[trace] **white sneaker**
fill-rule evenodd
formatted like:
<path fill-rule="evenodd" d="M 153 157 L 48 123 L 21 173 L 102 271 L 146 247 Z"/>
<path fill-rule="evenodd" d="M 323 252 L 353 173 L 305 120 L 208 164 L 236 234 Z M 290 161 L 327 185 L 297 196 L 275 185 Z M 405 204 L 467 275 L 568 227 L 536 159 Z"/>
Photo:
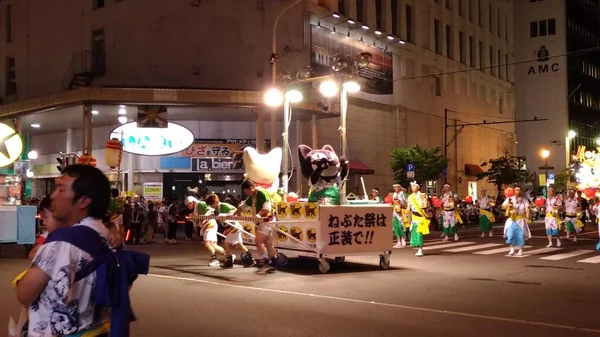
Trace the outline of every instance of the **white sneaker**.
<path fill-rule="evenodd" d="M 557 239 L 557 244 L 556 245 L 557 247 L 561 247 L 561 243 L 560 239 Z"/>
<path fill-rule="evenodd" d="M 218 267 L 220 266 L 220 262 L 218 260 L 214 259 L 215 260 L 211 260 L 208 264 L 209 266 L 214 267 Z"/>
<path fill-rule="evenodd" d="M 519 249 L 518 254 L 517 252 L 516 256 L 523 256 L 523 252 L 522 249 Z"/>
<path fill-rule="evenodd" d="M 491 229 L 489 232 L 489 237 L 493 237 L 493 232 Z"/>
<path fill-rule="evenodd" d="M 458 241 L 459 239 L 459 238 L 458 234 L 455 233 L 454 237 L 454 241 Z"/>
<path fill-rule="evenodd" d="M 515 249 L 511 247 L 511 248 L 508 254 L 509 256 L 513 256 L 515 253 Z"/>
<path fill-rule="evenodd" d="M 423 248 L 419 248 L 416 254 L 414 255 L 419 257 L 424 255 L 422 249 Z"/>
<path fill-rule="evenodd" d="M 481 235 L 482 238 L 485 237 L 485 233 L 482 232 Z"/>
<path fill-rule="evenodd" d="M 233 255 L 232 253 L 231 258 L 232 263 L 234 263 L 236 259 L 236 255 L 234 253 Z"/>
<path fill-rule="evenodd" d="M 545 247 L 548 248 L 549 248 L 553 246 L 552 242 L 551 242 Z"/>
<path fill-rule="evenodd" d="M 393 247 L 394 248 L 401 248 L 403 247 L 401 242 L 396 243 Z"/>

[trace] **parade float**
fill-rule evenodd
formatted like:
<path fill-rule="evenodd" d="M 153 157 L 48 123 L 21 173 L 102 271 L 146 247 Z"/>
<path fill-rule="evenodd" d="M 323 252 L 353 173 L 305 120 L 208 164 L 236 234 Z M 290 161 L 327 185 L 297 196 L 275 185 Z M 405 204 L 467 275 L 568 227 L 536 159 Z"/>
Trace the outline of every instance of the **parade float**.
<path fill-rule="evenodd" d="M 583 192 L 583 194 L 588 199 L 592 199 L 598 195 L 598 191 L 600 188 L 600 153 L 595 150 L 589 150 L 584 146 L 579 146 L 577 152 L 572 159 L 571 169 L 574 173 L 576 180 L 576 189 Z"/>
<path fill-rule="evenodd" d="M 344 262 L 346 256 L 365 255 L 379 255 L 379 266 L 383 269 L 389 269 L 393 238 L 392 233 L 392 205 L 373 203 L 367 200 L 360 200 L 345 202 L 341 194 L 341 186 L 345 181 L 348 171 L 347 160 L 338 157 L 332 147 L 328 145 L 316 150 L 301 144 L 298 149 L 301 173 L 308 179 L 311 190 L 307 199 L 299 199 L 295 193 L 277 193 L 277 189 L 272 187 L 278 176 L 281 164 L 281 149 L 277 148 L 266 154 L 258 154 L 253 148 L 246 149 L 244 160 L 248 179 L 261 182 L 257 184 L 268 190 L 275 200 L 276 221 L 273 222 L 275 247 L 279 257 L 280 265 L 285 266 L 289 258 L 298 257 L 317 259 L 319 271 L 326 274 L 330 269 L 330 260 L 340 263 Z M 250 246 L 254 246 L 255 222 L 241 222 L 244 244 Z M 252 215 L 247 212 L 244 216 Z"/>

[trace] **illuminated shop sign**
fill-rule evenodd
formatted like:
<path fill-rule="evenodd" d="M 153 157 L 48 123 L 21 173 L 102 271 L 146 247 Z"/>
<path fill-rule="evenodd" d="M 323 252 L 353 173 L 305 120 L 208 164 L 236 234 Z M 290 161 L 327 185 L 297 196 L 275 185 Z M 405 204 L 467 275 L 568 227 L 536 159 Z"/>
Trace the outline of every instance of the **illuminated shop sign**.
<path fill-rule="evenodd" d="M 13 163 L 20 158 L 23 150 L 23 142 L 21 138 L 17 132 L 11 127 L 6 124 L 0 123 L 0 168 L 5 167 Z"/>
<path fill-rule="evenodd" d="M 600 153 L 594 150 L 590 151 L 584 146 L 579 146 L 576 154 L 573 158 L 577 164 L 575 166 L 575 174 L 577 181 L 577 189 L 594 188 L 600 187 Z"/>
<path fill-rule="evenodd" d="M 115 138 L 122 141 L 124 151 L 138 155 L 159 156 L 177 153 L 186 149 L 194 142 L 194 136 L 192 132 L 181 125 L 169 122 L 167 128 L 137 128 L 137 122 L 133 122 L 122 125 L 111 132 L 110 138 Z"/>

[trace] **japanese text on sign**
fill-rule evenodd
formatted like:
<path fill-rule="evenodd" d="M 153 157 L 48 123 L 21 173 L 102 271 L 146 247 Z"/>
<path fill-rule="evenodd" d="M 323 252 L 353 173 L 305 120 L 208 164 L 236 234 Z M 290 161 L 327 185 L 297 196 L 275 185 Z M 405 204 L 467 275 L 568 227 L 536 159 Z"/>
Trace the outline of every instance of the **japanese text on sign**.
<path fill-rule="evenodd" d="M 370 213 L 346 213 L 342 216 L 331 214 L 329 215 L 327 227 L 331 229 L 329 232 L 329 245 L 367 245 L 372 244 L 375 232 L 374 230 L 368 230 L 378 227 L 387 227 L 387 216 L 382 213 Z"/>

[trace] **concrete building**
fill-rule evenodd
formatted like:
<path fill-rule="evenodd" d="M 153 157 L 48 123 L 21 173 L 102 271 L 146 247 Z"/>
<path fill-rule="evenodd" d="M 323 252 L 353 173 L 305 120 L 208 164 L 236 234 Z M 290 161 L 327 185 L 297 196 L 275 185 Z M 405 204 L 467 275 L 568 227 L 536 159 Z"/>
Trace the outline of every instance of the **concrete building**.
<path fill-rule="evenodd" d="M 516 115 L 518 119 L 547 118 L 548 121 L 541 123 L 525 123 L 517 125 L 518 143 L 518 154 L 526 157 L 527 167 L 530 171 L 544 174 L 544 160 L 540 154 L 542 149 L 550 150 L 548 165 L 555 168 L 549 172 L 558 172 L 566 167 L 570 157 L 580 145 L 595 147 L 600 136 L 600 95 L 600 52 L 597 47 L 600 40 L 600 0 L 551 0 L 537 1 L 518 1 L 515 5 L 515 59 L 521 62 L 515 66 L 516 102 Z"/>
<path fill-rule="evenodd" d="M 289 2 L 250 0 L 101 0 L 21 1 L 13 0 L 0 3 L 2 15 L 0 57 L 7 67 L 0 67 L 2 102 L 0 120 L 19 119 L 21 132 L 31 137 L 31 147 L 41 154 L 33 163 L 38 167 L 38 177 L 51 177 L 54 160 L 60 150 L 82 151 L 85 136 L 103 169 L 103 148 L 111 130 L 118 126 L 118 111 L 123 107 L 131 121 L 138 104 L 157 104 L 168 106 L 168 118 L 186 126 L 198 140 L 210 138 L 221 140 L 256 140 L 258 147 L 266 139 L 280 147 L 281 123 L 264 123 L 281 112 L 268 110 L 261 102 L 262 94 L 271 81 L 271 43 L 275 18 Z M 364 176 L 367 187 L 391 188 L 394 176 L 389 167 L 389 154 L 393 148 L 417 144 L 426 147 L 444 146 L 444 113 L 447 108 L 449 125 L 486 121 L 506 121 L 514 118 L 514 67 L 505 65 L 513 62 L 513 2 L 509 0 L 375 0 L 306 0 L 286 11 L 276 27 L 277 77 L 288 70 L 291 74 L 308 65 L 321 70 L 337 52 L 330 47 L 344 45 L 351 55 L 364 49 L 373 52 L 375 65 L 364 76 L 364 90 L 350 97 L 348 112 L 349 155 L 356 173 L 374 173 Z M 516 140 L 512 123 L 494 126 L 449 127 L 447 140 L 452 140 L 457 130 L 460 134 L 448 148 L 448 180 L 461 195 L 479 190 L 475 177 L 480 163 L 514 149 Z M 339 149 L 339 103 L 320 97 L 315 85 L 305 89 L 305 100 L 295 107 L 290 142 L 293 150 L 300 142 L 319 146 L 330 144 Z M 124 161 L 123 169 L 132 171 L 131 183 L 172 181 L 166 175 L 190 173 L 192 168 L 161 168 L 160 158 L 138 156 Z M 91 136 L 81 130 L 84 111 L 95 111 Z M 356 192 L 359 185 L 357 175 L 350 179 L 348 191 Z M 45 194 L 50 187 L 39 181 L 33 189 Z M 295 174 L 290 185 L 293 191 L 306 185 L 303 181 L 295 182 Z"/>

